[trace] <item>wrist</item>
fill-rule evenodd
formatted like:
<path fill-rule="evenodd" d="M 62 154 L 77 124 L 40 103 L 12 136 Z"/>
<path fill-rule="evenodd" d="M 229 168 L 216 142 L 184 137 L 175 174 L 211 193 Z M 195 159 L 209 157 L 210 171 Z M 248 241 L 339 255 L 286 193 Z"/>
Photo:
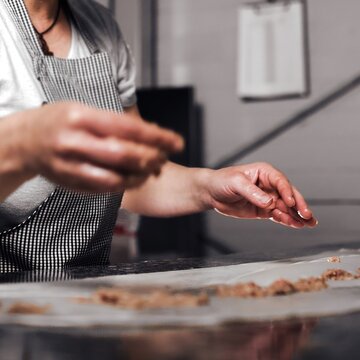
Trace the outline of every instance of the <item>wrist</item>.
<path fill-rule="evenodd" d="M 196 182 L 197 184 L 196 188 L 197 200 L 199 205 L 200 211 L 205 211 L 214 209 L 213 200 L 210 191 L 210 186 L 215 170 L 204 168 L 197 170 Z"/>

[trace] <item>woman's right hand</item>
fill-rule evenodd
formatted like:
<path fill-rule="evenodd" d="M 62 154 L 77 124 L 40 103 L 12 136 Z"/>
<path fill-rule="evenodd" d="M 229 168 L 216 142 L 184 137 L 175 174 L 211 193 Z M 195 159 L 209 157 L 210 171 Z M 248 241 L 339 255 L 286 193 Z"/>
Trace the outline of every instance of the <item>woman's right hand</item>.
<path fill-rule="evenodd" d="M 18 133 L 12 135 L 13 143 L 18 158 L 16 163 L 20 164 L 26 177 L 31 177 L 39 174 L 64 187 L 79 191 L 100 192 L 115 192 L 139 186 L 151 176 L 159 174 L 169 154 L 181 151 L 184 145 L 183 139 L 176 133 L 142 121 L 136 121 L 129 115 L 122 115 L 106 111 L 99 110 L 75 103 L 59 103 L 15 114 L 9 117 L 9 121 L 16 120 L 11 127 Z"/>

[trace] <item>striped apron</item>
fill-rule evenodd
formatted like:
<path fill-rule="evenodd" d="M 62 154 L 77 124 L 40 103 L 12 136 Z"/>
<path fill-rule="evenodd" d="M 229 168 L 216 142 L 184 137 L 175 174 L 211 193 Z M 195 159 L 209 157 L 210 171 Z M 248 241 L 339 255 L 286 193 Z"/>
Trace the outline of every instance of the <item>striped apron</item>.
<path fill-rule="evenodd" d="M 121 200 L 122 194 L 86 194 L 73 192 L 57 187 L 25 221 L 12 228 L 8 229 L 0 234 L 0 272 L 14 272 L 38 269 L 42 270 L 75 266 L 104 265 L 108 264 L 111 245 L 112 232 Z M 90 50 L 91 56 L 87 58 L 66 60 L 48 56 L 44 56 L 37 36 L 32 25 L 23 0 L 0 0 L 4 2 L 32 58 L 33 70 L 44 91 L 46 98 L 43 102 L 52 103 L 63 101 L 77 101 L 97 108 L 118 112 L 122 112 L 119 94 L 112 75 L 111 62 L 107 53 L 100 51 L 82 25 L 80 19 L 74 12 L 72 18 Z M 66 5 L 71 9 L 71 4 Z"/>

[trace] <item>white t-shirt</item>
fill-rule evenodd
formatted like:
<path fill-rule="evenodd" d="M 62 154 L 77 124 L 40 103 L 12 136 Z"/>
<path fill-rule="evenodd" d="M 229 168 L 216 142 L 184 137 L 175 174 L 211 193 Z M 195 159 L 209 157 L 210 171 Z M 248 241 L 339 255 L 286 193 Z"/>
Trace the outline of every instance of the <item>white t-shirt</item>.
<path fill-rule="evenodd" d="M 46 98 L 40 83 L 36 78 L 32 68 L 32 64 L 30 56 L 12 21 L 3 12 L 1 8 L 0 21 L 0 32 L 1 36 L 0 45 L 0 118 L 15 112 L 40 106 Z M 90 52 L 76 28 L 72 25 L 72 39 L 71 46 L 67 59 L 73 59 L 90 56 Z M 0 2 L 0 8 L 4 6 Z"/>
<path fill-rule="evenodd" d="M 41 85 L 35 76 L 32 67 L 32 61 L 24 43 L 5 7 L 4 3 L 0 0 L 0 118 L 13 113 L 41 106 L 46 99 Z M 113 74 L 119 90 L 119 97 L 124 107 L 131 106 L 136 103 L 135 86 L 135 71 L 134 64 L 130 51 L 109 12 L 104 8 L 90 1 L 76 1 L 77 5 L 86 17 L 87 13 L 90 19 L 97 19 L 107 25 L 98 29 L 103 38 L 98 41 L 104 43 L 104 47 L 109 53 L 112 60 Z M 37 177 L 25 183 L 6 199 L 0 206 L 0 231 L 25 220 L 43 201 L 55 188 L 54 184 L 41 177 Z M 72 44 L 67 58 L 71 59 L 82 58 L 90 55 L 89 50 L 76 27 L 72 25 Z M 88 24 L 92 31 L 103 24 L 94 22 Z"/>

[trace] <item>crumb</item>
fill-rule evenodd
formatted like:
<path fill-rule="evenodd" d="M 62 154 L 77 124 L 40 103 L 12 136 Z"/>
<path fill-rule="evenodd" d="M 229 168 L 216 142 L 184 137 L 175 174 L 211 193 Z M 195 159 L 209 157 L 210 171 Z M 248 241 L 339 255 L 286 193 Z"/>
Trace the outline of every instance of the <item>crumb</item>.
<path fill-rule="evenodd" d="M 141 293 L 141 294 L 121 289 L 113 288 L 102 288 L 93 294 L 89 301 L 91 303 L 138 310 L 145 309 L 153 309 L 177 307 L 194 307 L 206 305 L 209 301 L 208 295 L 204 292 L 200 293 L 199 295 L 195 295 L 186 293 L 173 293 L 163 290 L 159 290 L 147 293 Z"/>
<path fill-rule="evenodd" d="M 332 280 L 336 281 L 343 280 L 352 280 L 356 278 L 353 274 L 345 270 L 341 269 L 328 269 L 330 270 L 326 270 L 322 275 L 323 279 L 328 280 Z"/>
<path fill-rule="evenodd" d="M 282 295 L 287 295 L 295 293 L 297 291 L 295 286 L 294 285 L 294 284 L 287 280 L 283 279 L 279 279 L 271 284 L 267 289 L 267 293 L 269 296 Z"/>
<path fill-rule="evenodd" d="M 303 278 L 295 282 L 284 279 L 275 280 L 269 287 L 262 287 L 253 282 L 241 283 L 234 285 L 225 285 L 211 286 L 198 294 L 194 294 L 186 292 L 171 292 L 169 289 L 140 291 L 117 288 L 101 288 L 88 298 L 80 297 L 75 299 L 78 303 L 87 304 L 97 304 L 135 310 L 192 307 L 197 307 L 209 304 L 209 297 L 208 292 L 215 293 L 217 297 L 259 298 L 289 295 L 304 292 L 313 292 L 327 289 L 327 280 L 350 280 L 360 278 L 360 267 L 356 276 L 351 273 L 341 269 L 330 269 L 326 271 L 319 277 L 313 277 Z"/>
<path fill-rule="evenodd" d="M 319 291 L 327 288 L 328 287 L 326 281 L 323 277 L 312 277 L 308 278 L 305 278 L 301 279 L 294 283 L 295 289 L 299 292 L 308 292 Z"/>
<path fill-rule="evenodd" d="M 77 297 L 72 300 L 75 302 L 81 304 L 89 304 L 93 303 L 91 301 L 91 299 L 88 299 L 90 298 L 79 296 L 81 297 Z"/>
<path fill-rule="evenodd" d="M 340 257 L 336 256 L 331 257 L 327 258 L 327 262 L 332 263 L 341 263 L 341 261 Z"/>
<path fill-rule="evenodd" d="M 294 283 L 284 279 L 280 279 L 274 282 L 268 287 L 264 288 L 252 282 L 239 284 L 231 286 L 217 286 L 216 291 L 217 296 L 222 297 L 254 298 L 260 298 L 274 296 L 280 296 L 294 294 L 300 292 L 310 292 L 319 291 L 327 288 L 326 278 L 318 277 L 311 277 L 298 280 Z"/>
<path fill-rule="evenodd" d="M 263 297 L 267 294 L 263 288 L 252 282 L 248 283 L 245 283 L 239 284 L 232 286 L 218 286 L 216 290 L 217 295 L 221 297 L 241 297 L 246 298 L 251 297 L 260 298 L 258 297 Z"/>
<path fill-rule="evenodd" d="M 47 313 L 51 308 L 51 306 L 49 305 L 41 306 L 29 303 L 19 302 L 12 304 L 7 311 L 8 314 L 14 314 L 33 315 L 31 314 L 38 315 L 43 315 Z"/>

